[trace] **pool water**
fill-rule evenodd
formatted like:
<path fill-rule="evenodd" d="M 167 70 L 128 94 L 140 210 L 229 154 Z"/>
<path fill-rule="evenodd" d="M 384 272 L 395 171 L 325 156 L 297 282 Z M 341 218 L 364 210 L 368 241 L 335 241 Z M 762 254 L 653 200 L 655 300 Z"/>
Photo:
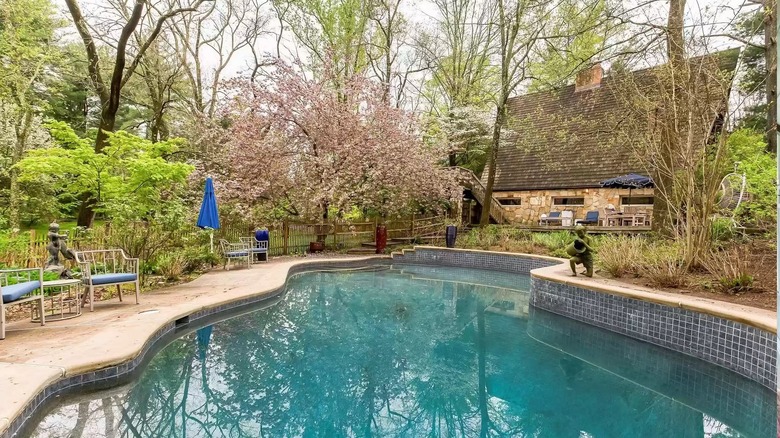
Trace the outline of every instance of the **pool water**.
<path fill-rule="evenodd" d="M 284 299 L 272 306 L 210 325 L 177 339 L 158 352 L 137 380 L 119 388 L 69 397 L 45 415 L 30 434 L 36 437 L 424 437 L 677 437 L 775 437 L 775 394 L 760 385 L 715 366 L 528 306 L 529 277 L 467 269 L 396 266 L 391 269 L 368 272 L 325 272 L 301 274 L 290 279 Z"/>

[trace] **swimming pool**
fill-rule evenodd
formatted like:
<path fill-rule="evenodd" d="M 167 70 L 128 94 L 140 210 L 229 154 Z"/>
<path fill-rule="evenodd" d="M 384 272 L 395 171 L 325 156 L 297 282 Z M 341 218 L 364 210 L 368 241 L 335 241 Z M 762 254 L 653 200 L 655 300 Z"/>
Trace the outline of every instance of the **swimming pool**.
<path fill-rule="evenodd" d="M 289 279 L 285 297 L 275 305 L 202 328 L 173 341 L 154 356 L 136 381 L 114 389 L 69 397 L 44 415 L 28 434 L 35 437 L 94 436 L 396 436 L 703 437 L 721 433 L 736 437 L 775 437 L 775 395 L 759 384 L 717 366 L 530 307 L 528 301 L 529 277 L 514 274 L 446 267 L 399 266 L 370 272 L 323 272 L 302 274 Z"/>

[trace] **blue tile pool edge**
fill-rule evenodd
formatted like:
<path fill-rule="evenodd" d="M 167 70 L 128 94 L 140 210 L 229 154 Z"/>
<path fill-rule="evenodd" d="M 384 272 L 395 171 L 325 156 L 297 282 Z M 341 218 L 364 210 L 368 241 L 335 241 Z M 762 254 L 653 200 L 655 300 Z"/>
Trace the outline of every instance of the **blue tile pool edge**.
<path fill-rule="evenodd" d="M 777 335 L 753 326 L 721 317 L 695 311 L 613 294 L 604 291 L 562 283 L 532 275 L 532 270 L 564 264 L 567 260 L 532 255 L 431 247 L 416 247 L 393 255 L 393 264 L 415 264 L 463 267 L 531 275 L 530 302 L 532 306 L 697 358 L 723 367 L 757 382 L 773 391 L 777 391 Z"/>
<path fill-rule="evenodd" d="M 377 257 L 368 259 L 354 260 L 333 260 L 309 261 L 291 266 L 288 270 L 285 284 L 273 290 L 259 292 L 255 295 L 215 305 L 168 322 L 157 330 L 144 344 L 139 354 L 132 359 L 123 363 L 64 377 L 51 383 L 29 400 L 19 415 L 10 419 L 8 425 L 0 434 L 0 438 L 15 438 L 39 412 L 40 408 L 46 403 L 54 402 L 56 398 L 70 394 L 88 386 L 98 388 L 115 386 L 126 380 L 130 379 L 132 374 L 140 370 L 151 357 L 163 346 L 182 335 L 178 329 L 176 321 L 186 318 L 188 327 L 197 327 L 205 321 L 237 310 L 273 300 L 282 295 L 290 278 L 301 273 L 328 270 L 343 270 L 368 268 L 391 265 L 390 257 Z"/>

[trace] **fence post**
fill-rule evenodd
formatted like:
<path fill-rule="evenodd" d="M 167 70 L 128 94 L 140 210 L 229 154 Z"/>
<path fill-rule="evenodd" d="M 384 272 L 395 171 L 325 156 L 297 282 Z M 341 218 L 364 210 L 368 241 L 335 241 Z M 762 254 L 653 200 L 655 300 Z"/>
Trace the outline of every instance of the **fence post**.
<path fill-rule="evenodd" d="M 289 224 L 286 218 L 283 222 L 283 255 L 288 255 L 289 235 Z"/>
<path fill-rule="evenodd" d="M 35 262 L 36 244 L 35 246 L 36 233 L 35 229 L 30 229 L 29 234 L 30 232 L 29 245 L 29 254 L 27 258 L 27 262 L 26 267 L 28 268 L 33 266 Z"/>

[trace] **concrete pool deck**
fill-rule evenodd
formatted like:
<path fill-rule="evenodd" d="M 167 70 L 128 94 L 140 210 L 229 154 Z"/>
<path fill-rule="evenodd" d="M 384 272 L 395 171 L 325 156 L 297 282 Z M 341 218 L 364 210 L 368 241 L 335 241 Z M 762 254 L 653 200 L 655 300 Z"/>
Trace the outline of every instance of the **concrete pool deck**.
<path fill-rule="evenodd" d="M 159 328 L 186 315 L 224 303 L 254 296 L 271 295 L 285 284 L 289 271 L 292 266 L 330 262 L 362 261 L 389 256 L 316 257 L 279 259 L 254 265 L 250 268 L 235 268 L 229 271 L 213 270 L 190 282 L 143 293 L 139 306 L 130 298 L 121 303 L 116 298 L 103 302 L 96 302 L 94 312 L 85 311 L 79 318 L 49 323 L 42 327 L 27 320 L 8 324 L 6 339 L 0 341 L 0 436 L 4 433 L 12 420 L 22 413 L 26 405 L 50 384 L 62 378 L 126 362 L 138 356 L 147 342 Z"/>
<path fill-rule="evenodd" d="M 390 256 L 323 256 L 303 258 L 285 258 L 229 271 L 213 270 L 191 282 L 143 293 L 140 306 L 131 299 L 121 303 L 116 299 L 96 303 L 95 312 L 84 312 L 80 318 L 49 323 L 45 327 L 25 321 L 8 324 L 7 339 L 0 341 L 0 416 L 0 437 L 14 420 L 47 387 L 60 379 L 128 362 L 139 355 L 148 341 L 162 327 L 182 317 L 226 303 L 259 296 L 270 296 L 283 287 L 291 268 L 310 265 L 321 269 L 321 263 L 338 262 L 364 262 Z M 773 333 L 777 332 L 776 313 L 716 300 L 655 291 L 603 278 L 570 277 L 567 264 L 534 269 L 532 275 L 555 282 L 711 314 L 745 323 Z"/>

